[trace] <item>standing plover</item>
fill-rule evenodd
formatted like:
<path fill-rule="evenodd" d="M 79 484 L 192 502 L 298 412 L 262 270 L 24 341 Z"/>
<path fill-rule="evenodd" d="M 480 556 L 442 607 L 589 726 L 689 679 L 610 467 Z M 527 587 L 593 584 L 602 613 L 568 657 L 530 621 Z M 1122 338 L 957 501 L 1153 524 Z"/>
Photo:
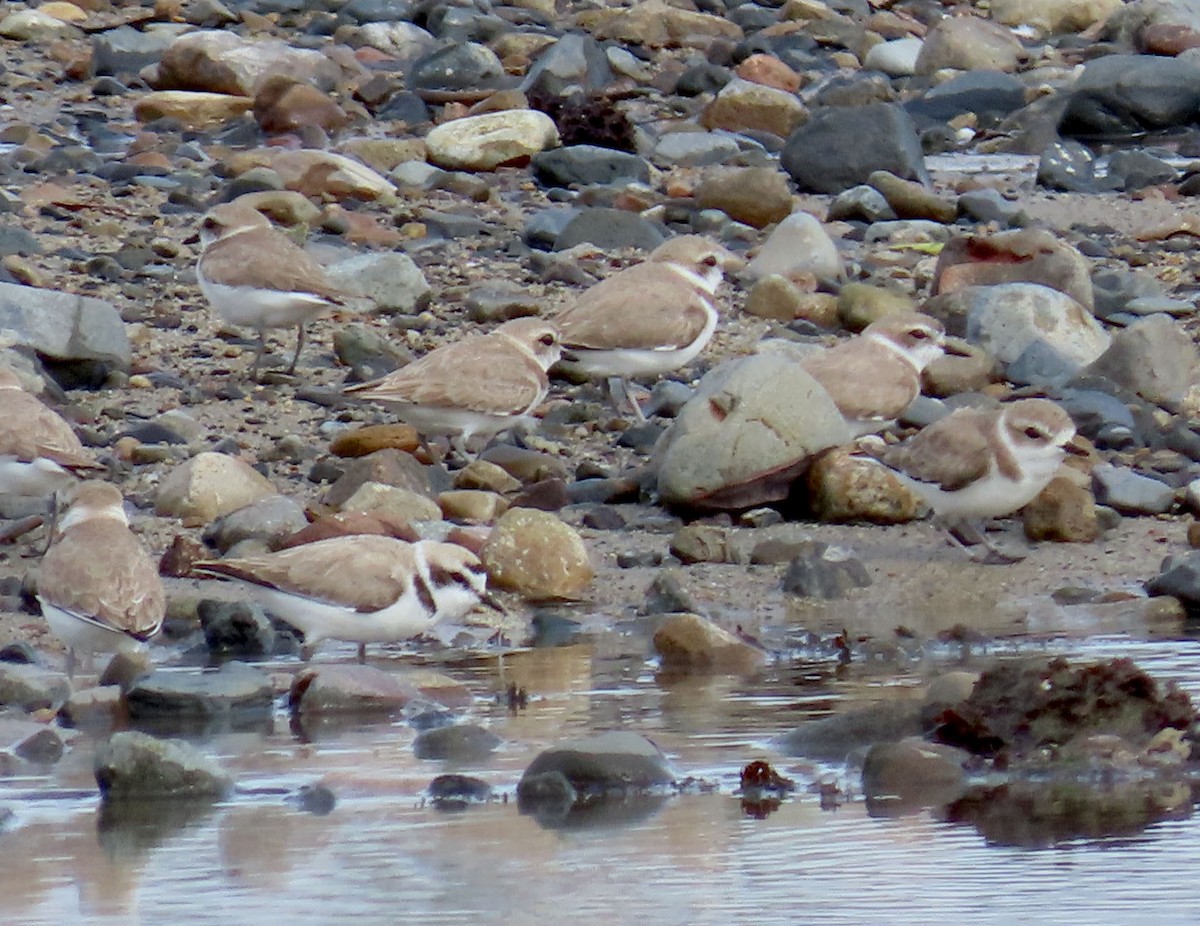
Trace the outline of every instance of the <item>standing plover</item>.
<path fill-rule="evenodd" d="M 215 311 L 227 322 L 256 329 L 259 337 L 259 346 L 249 374 L 255 378 L 265 350 L 267 329 L 297 327 L 297 348 L 287 372 L 293 374 L 304 345 L 306 325 L 328 310 L 341 304 L 342 295 L 330 282 L 321 266 L 304 250 L 272 226 L 269 220 L 251 205 L 235 201 L 212 208 L 201 223 L 200 237 L 204 249 L 197 266 L 197 279 L 202 292 Z"/>
<path fill-rule="evenodd" d="M 624 381 L 628 378 L 661 375 L 684 366 L 698 356 L 711 339 L 719 320 L 714 296 L 727 270 L 739 268 L 744 262 L 723 247 L 695 234 L 671 238 L 654 250 L 645 262 L 626 268 L 593 285 L 554 318 L 564 343 L 560 369 L 594 378 L 604 378 L 616 405 L 624 401 L 641 418 L 641 407 L 628 396 Z"/>
<path fill-rule="evenodd" d="M 892 471 L 904 484 L 921 496 L 944 524 L 969 526 L 972 522 L 1008 515 L 1029 503 L 1055 476 L 1066 454 L 1066 447 L 1075 435 L 1075 426 L 1063 408 L 1046 399 L 1023 399 L 992 410 L 961 409 L 921 430 L 903 443 L 888 446 L 863 440 L 859 448 Z M 990 545 L 981 531 L 976 534 L 987 548 L 990 562 L 1013 560 Z"/>
<path fill-rule="evenodd" d="M 130 528 L 120 490 L 110 484 L 90 479 L 67 490 L 65 512 L 59 518 L 51 545 L 42 560 L 38 574 L 38 600 L 50 628 L 68 648 L 68 674 L 73 674 L 77 654 L 113 653 L 139 650 L 161 627 L 165 612 L 165 592 L 155 563 Z"/>
<path fill-rule="evenodd" d="M 475 435 L 491 437 L 516 425 L 541 404 L 550 388 L 546 371 L 560 358 L 560 337 L 554 325 L 534 317 L 508 321 L 488 334 L 470 337 L 443 346 L 378 380 L 347 387 L 346 394 L 379 403 L 416 428 L 423 437 L 447 436 L 462 454 L 468 454 L 467 442 Z"/>

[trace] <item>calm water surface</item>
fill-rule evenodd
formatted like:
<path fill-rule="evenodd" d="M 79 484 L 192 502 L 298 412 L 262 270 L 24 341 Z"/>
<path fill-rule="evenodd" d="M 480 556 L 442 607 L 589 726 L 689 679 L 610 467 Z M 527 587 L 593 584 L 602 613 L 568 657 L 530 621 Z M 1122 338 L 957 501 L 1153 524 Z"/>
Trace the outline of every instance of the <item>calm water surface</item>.
<path fill-rule="evenodd" d="M 281 713 L 271 730 L 227 731 L 194 739 L 236 775 L 242 793 L 224 804 L 132 819 L 106 814 L 95 797 L 90 740 L 81 736 L 50 776 L 0 782 L 0 804 L 15 812 L 0 834 L 0 922 L 7 924 L 87 924 L 464 923 L 617 923 L 644 919 L 652 924 L 794 924 L 1065 923 L 1195 923 L 1195 868 L 1200 859 L 1200 826 L 1194 818 L 1157 824 L 1132 838 L 1070 843 L 1046 850 L 992 846 L 971 827 L 940 822 L 927 810 L 895 818 L 872 818 L 858 795 L 855 769 L 816 766 L 776 754 L 770 738 L 810 717 L 890 698 L 916 697 L 930 671 L 955 664 L 859 667 L 839 679 L 828 662 L 775 668 L 753 684 L 725 679 L 670 684 L 642 659 L 574 647 L 506 656 L 502 676 L 493 658 L 445 668 L 478 696 L 468 715 L 505 737 L 506 745 L 478 768 L 415 760 L 412 728 L 402 722 L 293 732 Z M 450 813 L 422 804 L 421 793 L 432 777 L 447 770 L 476 774 L 509 796 L 532 756 L 563 738 L 618 727 L 651 735 L 682 772 L 716 784 L 716 790 L 625 807 L 603 819 L 544 824 L 520 814 L 513 800 Z M 1176 680 L 1200 697 L 1200 644 L 1190 639 L 1141 642 L 1115 637 L 1039 647 L 1087 657 L 1132 656 L 1155 675 Z M 799 792 L 763 820 L 745 814 L 735 790 L 741 765 L 765 757 L 802 784 Z M 317 816 L 286 802 L 278 792 L 321 780 L 339 798 L 331 813 Z M 528 684 L 534 697 L 527 710 L 513 714 L 493 694 L 511 679 Z M 844 789 L 839 806 L 825 806 L 809 786 L 820 779 Z"/>

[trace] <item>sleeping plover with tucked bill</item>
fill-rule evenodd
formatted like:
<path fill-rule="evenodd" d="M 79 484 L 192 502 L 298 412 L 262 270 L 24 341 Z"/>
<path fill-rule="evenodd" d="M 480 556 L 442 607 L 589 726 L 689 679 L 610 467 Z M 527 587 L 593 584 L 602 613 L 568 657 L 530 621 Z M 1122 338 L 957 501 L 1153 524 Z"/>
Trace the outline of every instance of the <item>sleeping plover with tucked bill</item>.
<path fill-rule="evenodd" d="M 921 371 L 943 353 L 945 330 L 939 321 L 925 314 L 904 312 L 887 316 L 872 323 L 860 335 L 804 358 L 802 365 L 829 394 L 856 436 L 877 432 L 889 426 L 921 392 Z"/>
<path fill-rule="evenodd" d="M 678 369 L 695 359 L 709 342 L 719 321 L 714 295 L 726 272 L 739 268 L 745 262 L 721 246 L 698 234 L 673 237 L 656 248 L 645 262 L 624 269 L 590 287 L 554 318 L 562 337 L 563 355 L 558 367 L 569 372 L 605 379 L 615 405 L 625 403 L 641 418 L 641 408 L 626 392 L 625 379 L 660 375 Z"/>
<path fill-rule="evenodd" d="M 231 324 L 253 328 L 259 335 L 258 349 L 248 375 L 254 380 L 265 351 L 267 329 L 296 327 L 298 331 L 296 351 L 287 372 L 293 374 L 305 342 L 305 326 L 325 312 L 341 304 L 343 294 L 331 284 L 320 264 L 272 224 L 262 213 L 250 205 L 236 200 L 212 208 L 203 219 L 199 235 L 204 249 L 197 266 L 197 279 L 202 293 L 219 316 Z"/>
<path fill-rule="evenodd" d="M 121 492 L 114 485 L 90 479 L 67 490 L 65 512 L 58 520 L 51 545 L 42 560 L 38 573 L 38 601 L 52 631 L 68 648 L 67 673 L 72 676 L 77 655 L 139 651 L 162 626 L 166 604 L 165 592 L 156 564 L 130 529 Z"/>
<path fill-rule="evenodd" d="M 33 395 L 24 391 L 20 379 L 10 367 L 0 365 L 0 495 L 43 497 L 75 484 L 79 477 L 104 469 L 84 447 L 68 422 Z"/>
<path fill-rule="evenodd" d="M 1072 420 L 1060 406 L 1046 399 L 1024 399 L 990 410 L 961 409 L 937 421 L 900 444 L 890 445 L 864 441 L 858 447 L 888 469 L 926 501 L 938 519 L 948 526 L 1008 515 L 1025 506 L 1046 486 L 1058 471 L 1076 431 Z M 987 562 L 1014 561 L 1012 557 L 995 549 L 979 531 L 978 538 L 988 550 Z"/>
<path fill-rule="evenodd" d="M 348 395 L 376 402 L 395 413 L 399 419 L 413 426 L 425 438 L 446 436 L 463 456 L 468 455 L 468 443 L 473 436 L 493 437 L 526 419 L 544 400 L 550 386 L 546 371 L 560 358 L 560 337 L 554 325 L 538 318 L 521 318 L 504 323 L 488 334 L 478 335 L 444 345 L 380 379 L 345 388 Z"/>
<path fill-rule="evenodd" d="M 310 658 L 318 643 L 328 638 L 357 643 L 359 662 L 365 661 L 365 644 L 399 642 L 434 628 L 439 622 L 457 620 L 487 597 L 485 570 L 476 556 L 459 545 L 430 541 L 412 543 L 381 535 L 353 535 L 326 539 L 275 552 L 252 556 L 199 562 L 193 567 L 196 574 L 238 581 L 267 611 L 304 633 L 304 658 Z"/>

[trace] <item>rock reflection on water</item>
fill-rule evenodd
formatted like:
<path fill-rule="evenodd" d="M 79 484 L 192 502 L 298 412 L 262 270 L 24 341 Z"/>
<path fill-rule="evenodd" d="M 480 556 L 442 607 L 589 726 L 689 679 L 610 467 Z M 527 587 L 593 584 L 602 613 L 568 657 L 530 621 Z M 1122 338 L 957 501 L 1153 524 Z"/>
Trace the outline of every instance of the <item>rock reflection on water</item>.
<path fill-rule="evenodd" d="M 928 670 L 945 671 L 950 665 L 777 664 L 750 678 L 657 678 L 653 665 L 612 642 L 466 659 L 440 669 L 467 683 L 476 700 L 460 715 L 498 734 L 504 743 L 488 756 L 453 762 L 419 760 L 414 753 L 415 730 L 402 719 L 326 726 L 300 737 L 279 714 L 267 728 L 229 730 L 193 741 L 219 759 L 239 782 L 239 794 L 218 804 L 125 807 L 99 802 L 90 775 L 90 739 L 81 735 L 47 778 L 0 782 L 0 806 L 14 809 L 14 819 L 0 831 L 0 921 L 25 926 L 71 923 L 118 926 L 155 922 L 233 924 L 354 922 L 360 926 L 409 921 L 532 924 L 570 917 L 574 926 L 614 922 L 614 909 L 639 909 L 659 924 L 928 923 L 929 912 L 974 923 L 1122 921 L 1131 917 L 1183 923 L 1193 893 L 1189 870 L 1200 855 L 1200 832 L 1187 786 L 1124 794 L 1120 807 L 1059 792 L 1046 804 L 1014 787 L 898 805 L 867 804 L 858 785 L 856 759 L 807 760 L 780 755 L 771 742 L 805 720 L 913 702 Z M 637 731 L 657 742 L 681 773 L 716 784 L 718 791 L 599 803 L 556 814 L 523 815 L 512 795 L 517 779 L 538 753 L 563 739 L 617 729 Z M 1200 645 L 1181 640 L 1145 644 L 1122 639 L 1119 649 L 1192 690 L 1200 690 Z M 452 771 L 491 784 L 496 799 L 446 814 L 422 799 L 431 780 Z M 765 813 L 745 805 L 738 772 L 757 758 L 796 782 L 796 791 L 771 794 Z M 337 797 L 312 811 L 285 797 L 320 782 Z M 499 695 L 513 682 L 529 690 L 528 705 L 513 712 Z M 1066 843 L 1069 855 L 1027 850 Z M 1138 835 L 1137 852 L 1112 845 Z"/>

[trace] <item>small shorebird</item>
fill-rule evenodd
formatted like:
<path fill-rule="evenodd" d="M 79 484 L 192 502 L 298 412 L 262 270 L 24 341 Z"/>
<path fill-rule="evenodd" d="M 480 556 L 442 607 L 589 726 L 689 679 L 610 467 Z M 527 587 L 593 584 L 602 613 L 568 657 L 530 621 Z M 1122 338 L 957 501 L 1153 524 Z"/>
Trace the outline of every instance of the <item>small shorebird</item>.
<path fill-rule="evenodd" d="M 459 619 L 486 597 L 486 572 L 476 556 L 459 545 L 430 541 L 408 542 L 380 535 L 352 535 L 327 539 L 276 552 L 240 558 L 198 562 L 193 569 L 197 574 L 238 581 L 270 612 L 304 634 L 304 658 L 310 658 L 318 643 L 329 638 L 358 643 L 359 662 L 365 661 L 365 644 L 399 642 L 429 630 L 442 621 Z"/>
<path fill-rule="evenodd" d="M 862 441 L 859 449 L 893 472 L 903 483 L 922 497 L 942 523 L 950 527 L 1007 515 L 1027 505 L 1057 474 L 1076 427 L 1063 409 L 1047 399 L 1025 399 L 991 410 L 961 409 L 921 430 L 903 443 L 891 445 Z M 978 538 L 988 550 L 988 562 L 1012 562 L 1013 558 L 995 549 L 979 530 Z"/>
<path fill-rule="evenodd" d="M 210 209 L 201 224 L 200 237 L 204 249 L 197 265 L 197 279 L 202 292 L 217 314 L 232 324 L 254 328 L 258 332 L 259 346 L 249 374 L 254 379 L 266 348 L 266 329 L 297 327 L 297 349 L 286 372 L 293 375 L 305 341 L 305 326 L 328 310 L 341 304 L 343 294 L 331 284 L 321 266 L 304 250 L 272 226 L 269 220 L 254 207 L 236 200 Z"/>
<path fill-rule="evenodd" d="M 626 404 L 642 419 L 641 407 L 628 394 L 625 379 L 644 376 L 658 376 L 684 366 L 698 356 L 710 340 L 719 321 L 714 295 L 726 273 L 743 265 L 743 261 L 724 248 L 699 235 L 683 235 L 668 240 L 655 249 L 645 262 L 626 268 L 593 285 L 554 318 L 564 343 L 560 369 L 594 378 L 604 378 L 614 405 Z"/>
<path fill-rule="evenodd" d="M 68 490 L 66 510 L 57 523 L 52 543 L 42 560 L 38 575 L 38 599 L 50 629 L 68 648 L 67 674 L 73 675 L 77 655 L 137 651 L 161 628 L 165 612 L 165 593 L 156 565 L 129 526 L 121 492 L 111 484 L 90 479 Z"/>
<path fill-rule="evenodd" d="M 20 380 L 11 368 L 0 365 L 0 495 L 43 497 L 74 484 L 80 476 L 104 469 L 84 447 L 68 422 L 33 395 L 23 391 Z"/>
<path fill-rule="evenodd" d="M 940 322 L 927 315 L 905 312 L 887 316 L 872 323 L 860 335 L 805 358 L 801 364 L 827 391 L 856 436 L 877 432 L 891 425 L 899 414 L 921 393 L 921 371 L 943 354 L 944 328 Z"/>
<path fill-rule="evenodd" d="M 463 456 L 468 455 L 467 442 L 475 435 L 491 437 L 516 425 L 541 404 L 549 389 L 547 371 L 560 356 L 560 337 L 554 325 L 534 317 L 508 321 L 489 333 L 471 337 L 442 346 L 382 378 L 346 388 L 344 393 L 381 404 L 416 429 L 423 437 L 446 436 Z"/>

